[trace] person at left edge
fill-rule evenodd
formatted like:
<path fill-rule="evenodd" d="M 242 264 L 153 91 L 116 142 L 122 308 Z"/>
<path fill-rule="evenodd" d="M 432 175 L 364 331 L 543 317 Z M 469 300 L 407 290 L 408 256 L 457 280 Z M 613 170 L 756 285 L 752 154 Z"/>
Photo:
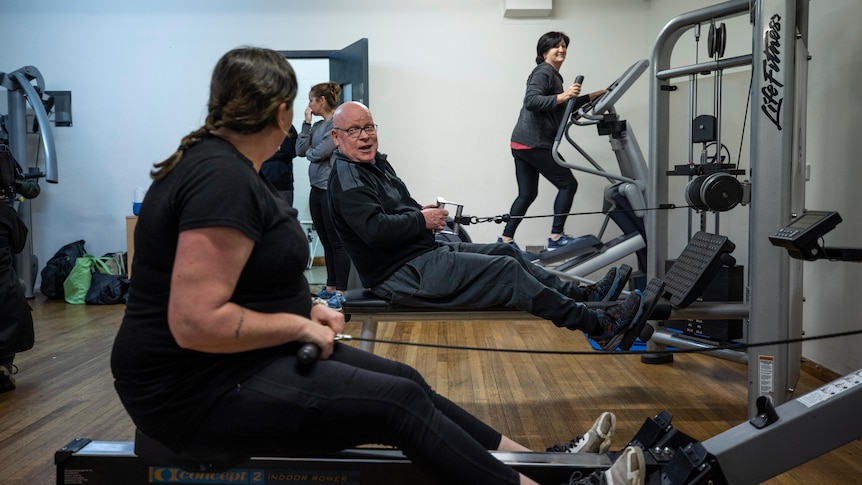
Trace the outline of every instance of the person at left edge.
<path fill-rule="evenodd" d="M 14 256 L 25 249 L 29 230 L 25 223 L 20 217 L 16 209 L 19 196 L 29 199 L 37 197 L 41 191 L 36 179 L 25 178 L 21 167 L 11 154 L 7 146 L 0 143 L 0 164 L 4 164 L 0 169 L 0 393 L 17 389 L 14 375 L 18 373 L 18 368 L 14 361 L 16 354 L 31 349 L 35 342 L 34 324 L 31 309 L 27 300 L 24 284 L 15 270 Z"/>

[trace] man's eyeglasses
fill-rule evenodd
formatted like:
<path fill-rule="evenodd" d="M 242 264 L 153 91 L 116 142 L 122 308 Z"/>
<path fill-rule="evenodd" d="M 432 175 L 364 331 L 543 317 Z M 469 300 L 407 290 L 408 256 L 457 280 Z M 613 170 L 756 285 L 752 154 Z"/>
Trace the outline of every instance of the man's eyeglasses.
<path fill-rule="evenodd" d="M 355 139 L 359 138 L 362 131 L 364 131 L 367 135 L 375 135 L 377 130 L 377 124 L 372 124 L 360 128 L 356 127 L 345 129 L 334 127 L 335 130 L 342 131 L 346 133 L 348 137 Z"/>

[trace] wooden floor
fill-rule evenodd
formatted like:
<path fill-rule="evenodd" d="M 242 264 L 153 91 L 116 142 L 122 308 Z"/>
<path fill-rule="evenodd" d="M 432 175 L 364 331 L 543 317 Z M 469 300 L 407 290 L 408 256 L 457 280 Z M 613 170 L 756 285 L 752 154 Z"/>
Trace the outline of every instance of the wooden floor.
<path fill-rule="evenodd" d="M 673 414 L 673 424 L 683 432 L 702 441 L 747 419 L 746 366 L 702 355 L 677 355 L 671 365 L 643 365 L 637 356 L 615 355 L 564 356 L 444 350 L 400 345 L 378 344 L 377 353 L 409 363 L 419 369 L 436 389 L 517 441 L 538 451 L 583 432 L 602 411 L 611 410 L 619 417 L 613 449 L 621 449 L 634 435 L 645 419 L 665 410 Z M 133 440 L 133 426 L 114 393 L 108 362 L 111 346 L 124 306 L 75 306 L 37 296 L 32 302 L 36 324 L 36 347 L 18 355 L 18 389 L 0 395 L 0 485 L 45 485 L 55 483 L 54 452 L 77 436 L 101 440 Z M 582 334 L 535 322 L 442 323 L 381 323 L 378 337 L 382 339 L 500 348 L 575 350 L 589 349 Z M 767 482 L 771 484 L 839 484 L 862 483 L 862 441 L 858 440 Z M 804 372 L 798 392 L 805 393 L 822 383 Z M 348 323 L 348 333 L 359 335 L 358 328 Z M 787 443 L 792 448 L 806 443 Z"/>

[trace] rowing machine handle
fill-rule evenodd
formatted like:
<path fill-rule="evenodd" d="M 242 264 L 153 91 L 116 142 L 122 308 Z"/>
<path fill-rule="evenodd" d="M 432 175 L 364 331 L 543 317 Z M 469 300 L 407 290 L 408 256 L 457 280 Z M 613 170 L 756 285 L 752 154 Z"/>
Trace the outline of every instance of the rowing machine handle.
<path fill-rule="evenodd" d="M 569 118 L 572 112 L 577 98 L 571 98 L 567 103 L 564 115 L 561 122 L 555 137 L 555 142 L 559 143 L 561 140 L 567 126 Z M 575 84 L 582 84 L 584 79 L 584 75 L 578 75 L 575 80 Z"/>
<path fill-rule="evenodd" d="M 320 355 L 320 348 L 315 344 L 310 342 L 303 344 L 297 353 L 297 358 L 300 364 L 307 365 L 312 363 L 318 359 Z"/>

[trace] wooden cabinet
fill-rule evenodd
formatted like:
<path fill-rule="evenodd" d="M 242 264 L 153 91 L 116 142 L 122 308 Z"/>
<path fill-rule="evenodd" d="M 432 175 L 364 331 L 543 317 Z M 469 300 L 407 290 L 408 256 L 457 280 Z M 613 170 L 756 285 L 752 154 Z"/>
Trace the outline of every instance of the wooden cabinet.
<path fill-rule="evenodd" d="M 132 264 L 134 256 L 134 233 L 138 218 L 138 216 L 126 216 L 126 227 L 127 249 L 127 257 L 128 277 L 131 278 L 132 274 Z"/>

